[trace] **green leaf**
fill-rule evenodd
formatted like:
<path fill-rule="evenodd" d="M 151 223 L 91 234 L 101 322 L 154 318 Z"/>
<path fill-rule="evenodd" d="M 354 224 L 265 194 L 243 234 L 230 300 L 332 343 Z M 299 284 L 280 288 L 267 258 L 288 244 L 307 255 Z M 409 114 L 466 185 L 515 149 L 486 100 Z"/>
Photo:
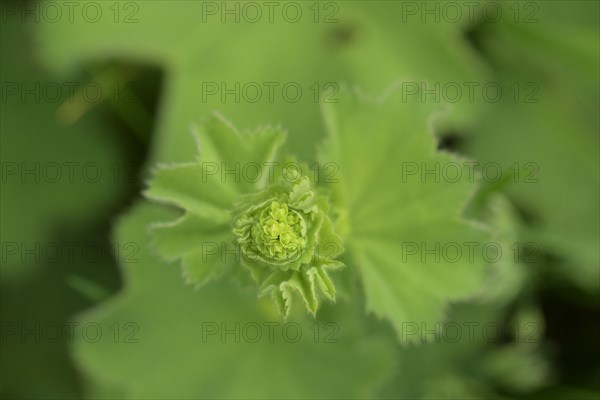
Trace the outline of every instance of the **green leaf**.
<path fill-rule="evenodd" d="M 234 201 L 241 195 L 255 189 L 264 187 L 265 181 L 269 179 L 269 174 L 261 173 L 262 180 L 256 183 L 244 174 L 245 167 L 252 163 L 257 165 L 263 170 L 273 163 L 279 149 L 285 138 L 285 134 L 282 130 L 269 127 L 261 128 L 253 132 L 240 133 L 233 125 L 218 114 L 213 114 L 205 123 L 195 128 L 197 140 L 197 150 L 200 155 L 195 163 L 161 165 L 155 170 L 154 177 L 146 194 L 150 198 L 176 205 L 190 212 L 206 218 L 228 221 L 230 217 L 229 212 Z"/>
<path fill-rule="evenodd" d="M 464 242 L 475 242 L 481 246 L 486 235 L 460 215 L 477 186 L 469 180 L 463 160 L 449 154 L 437 151 L 432 129 L 432 111 L 429 105 L 419 102 L 406 102 L 399 91 L 393 88 L 378 99 L 370 99 L 363 95 L 346 91 L 338 104 L 326 106 L 324 112 L 329 135 L 320 154 L 321 163 L 334 162 L 339 168 L 339 182 L 330 185 L 334 195 L 335 204 L 347 218 L 348 231 L 345 239 L 355 265 L 360 271 L 367 298 L 367 307 L 377 315 L 389 319 L 400 335 L 404 323 L 426 323 L 440 320 L 449 302 L 472 296 L 482 281 L 484 262 L 479 252 L 472 259 L 463 253 L 456 263 L 448 257 L 442 257 L 436 247 L 456 243 L 465 251 Z M 406 167 L 441 171 L 448 163 L 460 169 L 461 178 L 451 182 L 439 174 L 409 174 Z M 409 247 L 419 249 L 416 254 L 409 254 Z M 433 249 L 433 254 L 428 254 L 426 249 Z"/>
<path fill-rule="evenodd" d="M 286 135 L 282 128 L 269 126 L 259 127 L 255 131 L 239 133 L 233 124 L 219 114 L 214 113 L 211 119 L 195 128 L 198 137 L 199 159 L 201 165 L 212 164 L 220 169 L 222 180 L 232 183 L 236 183 L 237 194 L 242 194 L 249 191 L 264 188 L 269 181 L 269 174 L 261 174 L 261 179 L 255 184 L 252 179 L 244 179 L 244 168 L 250 164 L 256 164 L 263 168 L 275 160 L 279 149 L 285 141 Z M 232 175 L 231 172 L 241 175 L 241 179 L 223 179 Z"/>
<path fill-rule="evenodd" d="M 194 284 L 200 286 L 212 278 L 219 276 L 233 265 L 236 260 L 234 256 L 222 250 L 231 250 L 233 246 L 231 242 L 232 237 L 230 224 L 218 222 L 197 217 L 191 213 L 177 220 L 169 223 L 156 223 L 151 228 L 153 239 L 153 250 L 167 260 L 181 259 L 183 273 L 187 283 Z M 221 247 L 229 243 L 229 249 Z"/>
<path fill-rule="evenodd" d="M 226 221 L 230 218 L 227 210 L 235 198 L 235 193 L 230 186 L 219 180 L 219 177 L 208 172 L 203 164 L 193 163 L 188 164 L 180 164 L 160 165 L 154 171 L 152 180 L 148 190 L 144 193 L 147 197 L 157 201 L 178 206 L 199 217 L 219 221 Z"/>
<path fill-rule="evenodd" d="M 530 247 L 537 250 L 536 243 L 527 242 L 523 240 L 523 229 L 517 214 L 510 202 L 504 196 L 496 195 L 486 201 L 490 214 L 488 222 L 493 229 L 493 238 L 500 248 L 503 256 L 489 267 L 486 283 L 481 289 L 481 300 L 497 306 L 501 304 L 505 305 L 514 300 L 526 289 L 526 285 L 531 282 L 533 275 L 531 270 L 536 264 L 541 263 L 541 256 L 538 250 L 528 255 L 527 251 Z"/>
<path fill-rule="evenodd" d="M 252 133 L 239 133 L 234 126 L 219 115 L 214 113 L 206 123 L 196 129 L 199 157 L 195 163 L 161 165 L 155 169 L 153 177 L 145 194 L 149 198 L 163 203 L 175 205 L 185 210 L 185 215 L 174 221 L 157 223 L 152 226 L 153 242 L 154 250 L 166 260 L 181 259 L 184 276 L 187 282 L 199 286 L 211 279 L 222 274 L 229 267 L 237 265 L 240 261 L 236 254 L 231 227 L 232 210 L 236 200 L 243 194 L 265 185 L 261 182 L 251 182 L 241 174 L 243 166 L 249 163 L 256 163 L 261 166 L 273 162 L 284 139 L 284 133 L 280 129 L 264 128 Z M 234 171 L 233 176 L 223 175 L 224 171 Z"/>
<path fill-rule="evenodd" d="M 313 267 L 307 272 L 311 278 L 311 282 L 316 282 L 325 295 L 331 300 L 334 301 L 336 292 L 332 281 L 324 267 L 321 266 L 317 267 Z"/>

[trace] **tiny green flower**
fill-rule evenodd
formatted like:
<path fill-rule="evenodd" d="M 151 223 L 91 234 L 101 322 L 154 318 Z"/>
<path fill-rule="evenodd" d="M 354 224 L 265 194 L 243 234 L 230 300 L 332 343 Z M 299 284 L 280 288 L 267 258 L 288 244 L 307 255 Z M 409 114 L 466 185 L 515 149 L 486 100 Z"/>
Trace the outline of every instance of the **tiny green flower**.
<path fill-rule="evenodd" d="M 269 188 L 262 192 L 249 197 L 238 205 L 233 230 L 237 242 L 240 246 L 244 264 L 251 264 L 256 263 L 265 267 L 276 268 L 283 270 L 292 269 L 297 270 L 303 261 L 308 263 L 308 256 L 314 256 L 313 249 L 307 248 L 309 244 L 314 244 L 323 216 L 319 215 L 318 208 L 314 209 L 307 207 L 308 203 L 297 201 L 298 196 L 291 196 L 298 187 L 310 192 L 308 178 L 304 177 L 297 184 L 291 185 L 280 184 Z M 313 232 L 312 237 L 308 237 L 309 232 Z M 315 199 L 314 193 L 310 198 Z"/>

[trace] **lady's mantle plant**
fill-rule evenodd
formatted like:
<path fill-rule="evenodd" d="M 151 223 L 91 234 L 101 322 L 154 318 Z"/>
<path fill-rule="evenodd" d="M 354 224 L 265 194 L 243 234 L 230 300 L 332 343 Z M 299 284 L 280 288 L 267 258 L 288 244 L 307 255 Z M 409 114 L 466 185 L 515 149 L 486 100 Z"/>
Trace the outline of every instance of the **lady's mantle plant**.
<path fill-rule="evenodd" d="M 215 115 L 196 132 L 200 156 L 196 163 L 160 166 L 155 172 L 147 194 L 151 198 L 177 206 L 186 212 L 175 222 L 158 224 L 153 227 L 156 249 L 167 259 L 182 259 L 184 273 L 189 283 L 200 285 L 230 269 L 245 267 L 259 287 L 259 296 L 270 295 L 282 316 L 288 316 L 294 291 L 301 297 L 308 311 L 315 315 L 321 296 L 335 301 L 335 288 L 328 272 L 343 266 L 336 258 L 342 251 L 342 240 L 335 232 L 329 213 L 328 199 L 316 191 L 315 184 L 303 172 L 298 163 L 284 162 L 276 157 L 285 135 L 283 131 L 269 127 L 250 133 L 240 133 L 219 115 Z"/>
<path fill-rule="evenodd" d="M 481 226 L 463 218 L 462 211 L 478 186 L 469 177 L 466 162 L 455 155 L 438 151 L 433 133 L 435 105 L 405 99 L 397 84 L 379 97 L 372 98 L 343 89 L 338 103 L 323 104 L 323 112 L 327 135 L 318 152 L 318 160 L 324 165 L 333 163 L 336 167 L 336 183 L 326 188 L 339 219 L 334 222 L 343 235 L 349 268 L 357 272 L 363 287 L 367 309 L 393 323 L 401 341 L 418 340 L 419 336 L 406 337 L 406 326 L 433 326 L 443 318 L 448 304 L 474 296 L 482 284 L 485 263 L 480 250 L 489 235 Z M 162 166 L 157 169 L 147 194 L 150 198 L 176 205 L 186 212 L 177 221 L 155 225 L 153 230 L 154 248 L 167 259 L 181 259 L 186 280 L 194 284 L 202 284 L 225 271 L 247 270 L 259 287 L 259 295 L 271 295 L 279 311 L 285 316 L 289 313 L 293 293 L 298 293 L 309 311 L 315 314 L 321 297 L 335 299 L 335 288 L 328 273 L 342 265 L 336 259 L 342 251 L 342 243 L 329 216 L 329 202 L 302 168 L 289 169 L 277 155 L 285 136 L 281 130 L 269 127 L 241 135 L 221 117 L 214 116 L 197 133 L 200 155 L 195 163 Z M 235 175 L 247 165 L 270 166 L 269 173 Z M 444 171 L 452 166 L 452 180 L 441 177 L 430 171 Z"/>

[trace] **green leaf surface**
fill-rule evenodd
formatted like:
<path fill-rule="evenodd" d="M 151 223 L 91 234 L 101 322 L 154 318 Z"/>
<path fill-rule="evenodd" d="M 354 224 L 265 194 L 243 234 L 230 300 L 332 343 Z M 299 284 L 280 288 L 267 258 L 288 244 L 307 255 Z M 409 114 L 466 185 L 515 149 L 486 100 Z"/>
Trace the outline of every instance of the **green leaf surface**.
<path fill-rule="evenodd" d="M 376 100 L 347 90 L 339 104 L 325 107 L 325 117 L 329 135 L 320 154 L 321 163 L 334 162 L 339 168 L 339 182 L 330 184 L 337 205 L 348 218 L 347 246 L 361 274 L 367 298 L 367 307 L 376 314 L 390 320 L 400 336 L 404 323 L 437 321 L 443 317 L 444 311 L 449 302 L 473 295 L 482 279 L 484 263 L 480 253 L 475 252 L 472 258 L 463 253 L 456 261 L 453 257 L 440 257 L 440 248 L 455 243 L 464 250 L 464 243 L 473 242 L 482 245 L 486 235 L 460 215 L 477 186 L 469 180 L 460 158 L 436 150 L 432 127 L 432 106 L 417 102 L 404 102 L 400 91 L 392 89 Z M 423 170 L 441 170 L 450 162 L 462 171 L 461 177 L 454 182 L 440 178 L 441 174 L 409 174 L 407 168 L 416 166 Z"/>

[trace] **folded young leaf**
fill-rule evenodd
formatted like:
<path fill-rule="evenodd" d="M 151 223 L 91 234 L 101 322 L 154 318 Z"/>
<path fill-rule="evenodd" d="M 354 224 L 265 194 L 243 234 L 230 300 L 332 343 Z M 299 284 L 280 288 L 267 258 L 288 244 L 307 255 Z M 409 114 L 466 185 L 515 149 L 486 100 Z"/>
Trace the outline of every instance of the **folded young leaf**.
<path fill-rule="evenodd" d="M 284 140 L 284 131 L 268 127 L 242 135 L 230 123 L 217 114 L 195 130 L 200 156 L 192 163 L 158 166 L 146 194 L 151 199 L 179 207 L 186 213 L 176 221 L 156 223 L 152 226 L 153 250 L 167 260 L 181 260 L 184 277 L 188 283 L 200 286 L 230 270 L 244 266 L 259 286 L 259 296 L 271 295 L 278 311 L 286 318 L 289 314 L 293 296 L 296 292 L 312 315 L 318 310 L 320 293 L 332 301 L 336 298 L 333 283 L 325 270 L 337 268 L 342 264 L 334 259 L 343 251 L 341 238 L 336 234 L 328 214 L 329 206 L 327 198 L 317 193 L 312 182 L 304 174 L 306 169 L 297 163 L 279 162 L 278 151 Z"/>

